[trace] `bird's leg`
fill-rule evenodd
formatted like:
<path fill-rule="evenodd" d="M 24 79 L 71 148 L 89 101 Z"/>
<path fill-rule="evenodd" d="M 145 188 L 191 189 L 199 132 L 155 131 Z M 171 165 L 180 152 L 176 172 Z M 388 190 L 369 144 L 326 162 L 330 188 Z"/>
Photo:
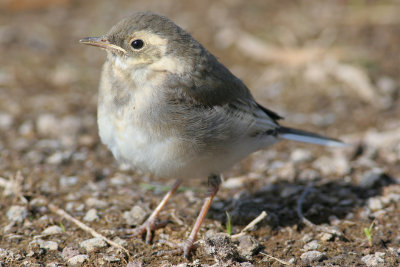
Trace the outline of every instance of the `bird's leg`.
<path fill-rule="evenodd" d="M 134 236 L 138 236 L 144 234 L 146 231 L 146 243 L 150 243 L 152 240 L 153 231 L 166 225 L 165 221 L 160 223 L 157 222 L 157 218 L 160 212 L 167 202 L 174 194 L 182 183 L 182 180 L 179 179 L 175 181 L 175 182 L 171 188 L 147 220 L 140 226 L 132 230 L 131 232 Z"/>
<path fill-rule="evenodd" d="M 188 238 L 185 242 L 183 246 L 183 251 L 185 259 L 186 258 L 188 258 L 191 250 L 193 249 L 197 234 L 204 219 L 208 211 L 213 200 L 219 189 L 219 187 L 221 183 L 221 176 L 219 175 L 210 175 L 208 178 L 208 190 L 206 199 L 198 216 L 191 232 L 191 233 Z"/>

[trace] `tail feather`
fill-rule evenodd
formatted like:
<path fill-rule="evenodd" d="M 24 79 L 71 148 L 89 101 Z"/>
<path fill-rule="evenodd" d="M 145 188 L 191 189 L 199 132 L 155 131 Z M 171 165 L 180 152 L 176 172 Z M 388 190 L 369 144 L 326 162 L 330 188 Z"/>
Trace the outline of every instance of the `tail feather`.
<path fill-rule="evenodd" d="M 348 145 L 337 139 L 330 138 L 326 137 L 313 133 L 301 130 L 285 127 L 280 127 L 278 131 L 279 133 L 279 137 L 283 139 L 291 140 L 295 141 L 315 144 L 334 147 L 343 147 L 348 146 Z"/>

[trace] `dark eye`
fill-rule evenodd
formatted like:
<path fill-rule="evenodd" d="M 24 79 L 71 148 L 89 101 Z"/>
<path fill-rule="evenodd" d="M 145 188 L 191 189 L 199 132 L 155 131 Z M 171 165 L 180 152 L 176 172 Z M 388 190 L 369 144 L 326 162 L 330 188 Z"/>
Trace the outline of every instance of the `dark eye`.
<path fill-rule="evenodd" d="M 142 48 L 144 45 L 144 44 L 143 40 L 139 39 L 136 39 L 132 41 L 131 44 L 132 48 L 137 50 Z"/>

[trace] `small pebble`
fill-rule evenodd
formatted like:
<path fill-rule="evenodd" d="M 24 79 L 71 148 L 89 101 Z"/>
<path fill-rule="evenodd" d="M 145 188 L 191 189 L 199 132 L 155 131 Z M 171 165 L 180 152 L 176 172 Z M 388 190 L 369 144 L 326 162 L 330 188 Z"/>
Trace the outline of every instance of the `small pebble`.
<path fill-rule="evenodd" d="M 313 167 L 318 169 L 319 170 L 320 170 L 323 175 L 330 175 L 334 174 L 339 175 L 345 175 L 349 173 L 351 169 L 349 161 L 343 156 L 336 155 L 338 156 L 332 157 L 323 156 L 314 161 L 313 163 Z"/>
<path fill-rule="evenodd" d="M 84 217 L 83 220 L 88 222 L 92 222 L 99 219 L 99 217 L 97 213 L 97 210 L 93 208 L 89 210 Z"/>
<path fill-rule="evenodd" d="M 306 234 L 302 237 L 302 241 L 306 243 L 310 242 L 313 238 L 314 237 L 310 234 Z"/>
<path fill-rule="evenodd" d="M 230 238 L 227 234 L 221 233 L 217 233 L 215 234 L 206 236 L 205 241 L 204 247 L 204 251 L 208 254 L 214 257 L 215 262 L 216 261 L 217 265 L 222 263 L 226 264 L 231 263 L 235 261 L 239 258 L 239 254 L 237 248 L 232 242 Z M 230 265 L 225 265 L 228 266 Z"/>
<path fill-rule="evenodd" d="M 86 203 L 86 205 L 90 207 L 101 208 L 105 208 L 109 205 L 106 201 L 97 199 L 95 198 L 88 198 L 85 203 Z"/>
<path fill-rule="evenodd" d="M 61 227 L 54 225 L 49 227 L 48 227 L 44 230 L 42 232 L 43 235 L 50 235 L 61 234 L 63 232 Z"/>
<path fill-rule="evenodd" d="M 386 204 L 395 203 L 399 203 L 400 201 L 400 194 L 392 193 L 391 193 L 386 196 L 382 196 L 381 199 L 382 203 L 388 205 Z"/>
<path fill-rule="evenodd" d="M 18 131 L 19 134 L 25 137 L 30 136 L 32 136 L 34 132 L 34 126 L 32 121 L 30 120 L 28 120 L 24 122 L 19 126 Z"/>
<path fill-rule="evenodd" d="M 389 252 L 395 256 L 398 257 L 400 256 L 399 251 L 400 253 L 400 249 L 396 250 L 396 249 L 392 247 L 388 247 Z"/>
<path fill-rule="evenodd" d="M 58 165 L 62 163 L 64 159 L 63 157 L 63 153 L 59 152 L 56 152 L 50 156 L 46 159 L 46 163 L 53 165 Z"/>
<path fill-rule="evenodd" d="M 55 127 L 55 125 L 59 125 L 58 120 L 53 114 L 42 114 L 37 117 L 36 124 L 36 128 L 39 134 L 43 136 L 57 136 L 59 132 L 58 127 Z"/>
<path fill-rule="evenodd" d="M 373 168 L 373 169 L 368 171 L 363 174 L 359 181 L 359 186 L 363 188 L 371 188 L 376 184 L 377 184 L 384 174 L 384 172 L 382 169 L 378 168 Z"/>
<path fill-rule="evenodd" d="M 385 261 L 384 260 L 382 257 L 385 256 L 385 253 L 381 252 L 377 252 L 374 254 L 370 254 L 365 256 L 361 258 L 361 261 L 365 263 L 367 266 L 371 267 L 380 266 L 384 266 Z"/>
<path fill-rule="evenodd" d="M 303 248 L 306 251 L 317 250 L 320 246 L 317 240 L 313 240 L 309 242 L 304 245 Z"/>
<path fill-rule="evenodd" d="M 311 264 L 312 262 L 321 261 L 325 259 L 326 259 L 326 254 L 318 251 L 310 251 L 303 253 L 300 257 L 302 261 L 306 264 Z"/>
<path fill-rule="evenodd" d="M 11 206 L 7 212 L 6 217 L 12 222 L 18 223 L 22 223 L 27 216 L 28 215 L 28 211 L 26 207 L 25 206 L 21 206 L 15 205 L 13 206 Z"/>
<path fill-rule="evenodd" d="M 281 167 L 277 169 L 276 173 L 281 179 L 285 178 L 286 179 L 293 179 L 296 175 L 297 169 L 296 171 L 295 165 L 291 162 L 287 162 Z"/>
<path fill-rule="evenodd" d="M 6 113 L 0 112 L 0 130 L 2 130 L 6 131 L 10 129 L 14 121 L 14 119 L 11 115 Z"/>
<path fill-rule="evenodd" d="M 378 79 L 376 83 L 378 88 L 382 94 L 386 95 L 390 95 L 394 94 L 397 88 L 397 86 L 396 81 L 392 78 L 387 76 L 383 76 Z"/>
<path fill-rule="evenodd" d="M 313 181 L 317 180 L 320 176 L 319 172 L 313 169 L 301 169 L 298 175 L 298 179 L 305 181 Z"/>
<path fill-rule="evenodd" d="M 122 186 L 127 184 L 131 182 L 131 178 L 128 176 L 117 173 L 115 176 L 110 179 L 110 184 L 117 186 Z"/>
<path fill-rule="evenodd" d="M 54 241 L 45 241 L 41 239 L 37 239 L 36 241 L 40 248 L 52 251 L 58 250 L 58 243 Z"/>
<path fill-rule="evenodd" d="M 330 233 L 321 233 L 320 238 L 321 241 L 332 241 L 334 239 L 334 235 Z"/>
<path fill-rule="evenodd" d="M 119 260 L 121 259 L 113 255 L 109 256 L 110 255 L 104 255 L 103 258 L 106 262 L 113 263 L 121 261 Z"/>
<path fill-rule="evenodd" d="M 42 197 L 38 197 L 36 198 L 32 198 L 34 199 L 30 200 L 29 205 L 33 207 L 38 208 L 44 206 L 46 206 L 47 202 L 48 201 L 44 198 Z"/>
<path fill-rule="evenodd" d="M 143 261 L 141 260 L 135 260 L 130 262 L 125 266 L 128 267 L 143 267 L 145 266 Z"/>
<path fill-rule="evenodd" d="M 81 255 L 77 255 L 72 257 L 67 261 L 69 265 L 74 266 L 79 266 L 85 262 L 85 261 L 89 259 L 89 256 L 85 254 L 79 254 Z"/>
<path fill-rule="evenodd" d="M 80 246 L 85 249 L 88 253 L 97 250 L 95 249 L 103 248 L 107 246 L 107 243 L 101 238 L 93 238 L 91 239 L 85 240 L 79 243 Z"/>
<path fill-rule="evenodd" d="M 12 260 L 15 258 L 14 253 L 13 251 L 8 249 L 0 248 L 0 259 L 6 258 Z"/>
<path fill-rule="evenodd" d="M 61 255 L 64 260 L 66 261 L 75 256 L 79 255 L 79 250 L 72 247 L 67 246 L 67 247 L 64 248 Z"/>
<path fill-rule="evenodd" d="M 80 179 L 76 176 L 61 176 L 59 182 L 60 182 L 60 186 L 63 187 L 73 186 L 77 184 L 79 180 Z"/>
<path fill-rule="evenodd" d="M 133 207 L 132 208 L 132 209 L 123 213 L 123 216 L 127 224 L 132 226 L 136 226 L 142 224 L 145 220 L 147 216 L 147 212 L 141 207 L 137 205 Z"/>
<path fill-rule="evenodd" d="M 300 163 L 309 161 L 313 159 L 313 156 L 311 151 L 303 149 L 296 149 L 291 153 L 290 157 L 291 161 L 295 163 Z"/>
<path fill-rule="evenodd" d="M 244 235 L 244 236 L 239 237 L 238 242 L 239 240 L 238 250 L 239 254 L 243 257 L 247 259 L 251 259 L 249 258 L 258 252 L 258 251 L 261 247 L 258 241 L 253 237 L 248 235 Z"/>
<path fill-rule="evenodd" d="M 382 200 L 378 197 L 374 197 L 369 199 L 368 200 L 368 206 L 370 210 L 375 211 L 383 209 L 383 205 Z"/>

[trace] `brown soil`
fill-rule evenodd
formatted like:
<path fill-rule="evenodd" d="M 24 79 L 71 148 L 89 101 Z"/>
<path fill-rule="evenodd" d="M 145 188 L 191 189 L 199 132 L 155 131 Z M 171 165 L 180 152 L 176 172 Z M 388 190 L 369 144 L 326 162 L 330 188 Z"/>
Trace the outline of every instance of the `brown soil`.
<path fill-rule="evenodd" d="M 31 266 L 66 266 L 70 257 L 66 256 L 66 248 L 87 256 L 84 266 L 122 265 L 139 266 L 154 266 L 185 263 L 189 266 L 224 265 L 251 266 L 280 266 L 279 262 L 264 255 L 270 255 L 293 265 L 356 266 L 399 266 L 400 262 L 400 166 L 400 93 L 400 6 L 398 1 L 227 1 L 132 1 L 16 0 L 0 2 L 0 177 L 4 177 L 2 187 L 14 179 L 14 188 L 0 188 L 0 266 L 18 265 Z M 98 138 L 96 120 L 96 106 L 98 79 L 105 56 L 103 51 L 79 45 L 78 40 L 83 37 L 101 35 L 124 16 L 139 10 L 148 10 L 166 15 L 190 32 L 248 85 L 260 103 L 284 116 L 283 124 L 341 138 L 355 146 L 344 149 L 333 149 L 288 142 L 283 142 L 265 151 L 257 152 L 225 173 L 224 178 L 232 177 L 236 184 L 222 187 L 201 230 L 196 253 L 188 260 L 179 255 L 154 255 L 157 251 L 173 249 L 187 237 L 201 206 L 206 189 L 206 179 L 186 182 L 161 214 L 161 219 L 172 220 L 165 228 L 157 230 L 152 245 L 126 235 L 123 230 L 131 227 L 124 218 L 124 213 L 139 205 L 148 215 L 166 193 L 162 185 L 171 185 L 173 181 L 136 172 L 117 165 L 112 156 Z M 243 253 L 245 249 L 235 240 L 227 245 L 241 255 L 226 259 L 211 249 L 224 251 L 209 233 L 226 233 L 227 212 L 231 215 L 232 235 L 237 233 L 264 210 L 268 216 L 248 233 L 258 245 L 247 258 Z M 88 253 L 79 243 L 93 236 L 48 209 L 48 202 L 56 205 L 110 239 L 120 238 L 121 243 L 131 252 L 128 256 L 107 245 Z M 304 199 L 302 210 L 305 217 L 317 225 L 313 228 L 301 222 L 296 209 L 300 196 L 312 181 L 312 186 Z M 304 259 L 306 251 L 320 251 L 325 256 L 307 263 Z M 44 236 L 41 231 L 53 225 L 62 227 L 62 233 Z M 38 243 L 38 239 L 57 242 L 56 250 L 52 250 Z M 85 214 L 94 207 L 98 218 L 93 221 L 84 221 Z M 10 212 L 14 206 L 22 206 L 21 220 Z M 336 234 L 327 235 L 319 230 L 322 225 L 336 230 Z M 373 223 L 370 244 L 363 231 Z"/>

